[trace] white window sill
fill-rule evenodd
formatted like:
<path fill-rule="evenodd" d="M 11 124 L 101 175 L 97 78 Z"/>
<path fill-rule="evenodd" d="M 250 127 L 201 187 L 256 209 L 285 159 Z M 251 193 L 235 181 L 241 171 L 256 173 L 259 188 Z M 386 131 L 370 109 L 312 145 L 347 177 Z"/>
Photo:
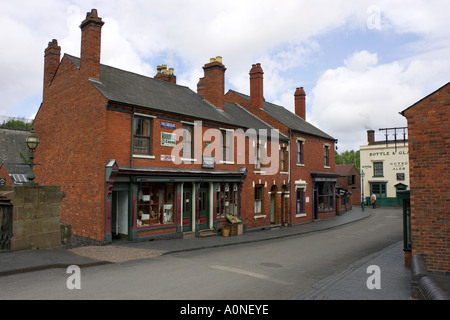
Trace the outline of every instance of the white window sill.
<path fill-rule="evenodd" d="M 147 155 L 133 155 L 133 158 L 148 159 L 155 159 L 155 156 Z"/>
<path fill-rule="evenodd" d="M 233 165 L 234 163 L 234 161 L 228 161 L 220 160 L 219 163 L 222 164 L 228 164 Z"/>
<path fill-rule="evenodd" d="M 187 158 L 181 158 L 180 160 L 184 162 L 197 162 L 197 159 Z"/>
<path fill-rule="evenodd" d="M 259 219 L 266 218 L 266 215 L 256 215 L 255 214 L 254 219 Z"/>
<path fill-rule="evenodd" d="M 300 214 L 296 214 L 295 218 L 296 216 L 296 218 L 305 217 L 307 216 L 306 213 L 302 213 Z"/>

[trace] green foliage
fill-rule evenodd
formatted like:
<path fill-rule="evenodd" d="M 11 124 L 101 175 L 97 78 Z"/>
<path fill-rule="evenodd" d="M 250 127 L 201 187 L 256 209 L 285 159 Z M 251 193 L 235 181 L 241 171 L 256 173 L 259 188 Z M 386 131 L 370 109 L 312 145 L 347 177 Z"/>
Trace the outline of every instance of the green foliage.
<path fill-rule="evenodd" d="M 356 151 L 352 150 L 350 151 L 346 151 L 340 154 L 336 151 L 335 152 L 335 164 L 354 164 L 359 172 L 360 170 L 360 152 L 359 150 L 355 152 Z"/>
<path fill-rule="evenodd" d="M 12 118 L 7 121 L 3 121 L 3 122 L 0 126 L 1 127 L 5 128 L 18 129 L 30 130 L 33 122 L 26 122 L 22 120 Z"/>

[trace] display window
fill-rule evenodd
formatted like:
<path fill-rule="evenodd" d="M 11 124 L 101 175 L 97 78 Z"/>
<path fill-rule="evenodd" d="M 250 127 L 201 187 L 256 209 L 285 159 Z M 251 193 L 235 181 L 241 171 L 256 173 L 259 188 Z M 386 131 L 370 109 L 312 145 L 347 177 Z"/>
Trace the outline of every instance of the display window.
<path fill-rule="evenodd" d="M 239 216 L 238 203 L 238 183 L 215 183 L 216 208 L 216 219 L 226 218 L 226 214 L 230 214 L 234 216 Z"/>
<path fill-rule="evenodd" d="M 319 211 L 330 211 L 334 210 L 334 182 L 319 182 L 317 183 L 318 191 L 318 207 Z"/>
<path fill-rule="evenodd" d="M 158 225 L 175 224 L 175 183 L 143 183 L 139 186 L 138 199 L 137 227 L 141 227 L 156 226 Z"/>

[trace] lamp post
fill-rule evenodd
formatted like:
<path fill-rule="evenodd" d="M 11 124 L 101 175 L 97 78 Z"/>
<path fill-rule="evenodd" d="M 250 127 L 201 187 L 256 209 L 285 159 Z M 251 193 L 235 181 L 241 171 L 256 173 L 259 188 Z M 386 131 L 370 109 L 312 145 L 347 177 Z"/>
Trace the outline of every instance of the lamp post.
<path fill-rule="evenodd" d="M 30 134 L 27 138 L 25 142 L 30 152 L 29 159 L 30 157 L 30 169 L 26 177 L 27 177 L 28 183 L 30 185 L 37 185 L 36 181 L 35 183 L 34 181 L 35 177 L 33 169 L 34 163 L 33 164 L 34 157 L 34 153 L 39 144 L 39 140 L 36 136 L 34 132 L 34 129 L 32 127 Z"/>
<path fill-rule="evenodd" d="M 364 211 L 364 204 L 365 200 L 364 195 L 364 176 L 365 174 L 363 170 L 361 170 L 362 186 L 362 197 L 361 201 L 362 211 Z"/>

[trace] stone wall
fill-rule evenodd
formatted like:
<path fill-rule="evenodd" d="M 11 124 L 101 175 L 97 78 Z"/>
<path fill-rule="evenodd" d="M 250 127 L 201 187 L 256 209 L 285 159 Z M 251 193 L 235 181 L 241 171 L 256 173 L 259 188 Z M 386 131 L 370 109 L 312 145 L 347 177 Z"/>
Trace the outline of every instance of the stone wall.
<path fill-rule="evenodd" d="M 60 205 L 63 195 L 60 187 L 54 186 L 5 186 L 0 188 L 0 197 L 4 200 L 10 201 L 13 206 L 13 225 L 12 236 L 10 245 L 11 251 L 35 249 L 46 249 L 55 248 L 61 246 Z"/>

